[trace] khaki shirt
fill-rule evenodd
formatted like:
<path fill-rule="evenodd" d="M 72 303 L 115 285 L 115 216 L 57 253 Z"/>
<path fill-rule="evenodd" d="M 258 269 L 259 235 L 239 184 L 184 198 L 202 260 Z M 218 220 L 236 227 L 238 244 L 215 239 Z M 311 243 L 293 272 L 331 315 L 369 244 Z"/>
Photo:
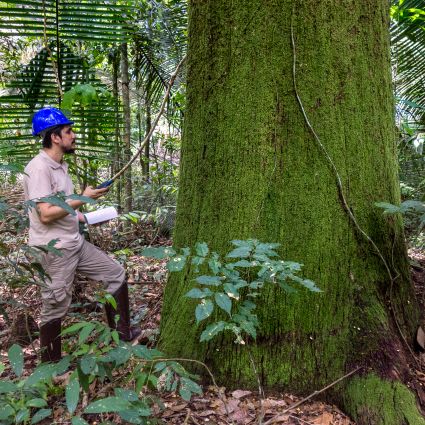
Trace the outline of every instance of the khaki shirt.
<path fill-rule="evenodd" d="M 43 150 L 29 162 L 25 168 L 24 183 L 24 192 L 26 200 L 32 200 L 36 202 L 40 198 L 46 197 L 61 192 L 70 195 L 74 193 L 74 187 L 68 172 L 68 166 L 65 162 L 59 163 L 54 160 Z M 54 239 L 59 239 L 55 246 L 58 248 L 72 248 L 82 243 L 83 239 L 79 232 L 79 227 L 78 216 L 69 214 L 63 218 L 46 225 L 41 222 L 38 214 L 35 208 L 31 208 L 29 214 L 30 223 L 29 236 L 29 245 L 45 245 Z"/>

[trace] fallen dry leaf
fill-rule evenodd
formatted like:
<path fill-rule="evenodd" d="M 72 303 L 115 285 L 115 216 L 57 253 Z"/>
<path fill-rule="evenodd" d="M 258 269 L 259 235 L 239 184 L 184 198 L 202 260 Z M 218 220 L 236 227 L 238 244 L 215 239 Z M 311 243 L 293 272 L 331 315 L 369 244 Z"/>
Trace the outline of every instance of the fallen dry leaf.
<path fill-rule="evenodd" d="M 205 411 L 198 413 L 197 412 L 197 416 L 203 417 L 213 415 L 217 414 L 216 413 L 216 412 L 212 410 L 205 410 Z"/>
<path fill-rule="evenodd" d="M 251 391 L 237 390 L 236 390 L 231 393 L 233 398 L 238 399 L 240 399 L 248 395 L 249 395 L 253 393 Z"/>
<path fill-rule="evenodd" d="M 332 413 L 327 412 L 323 412 L 320 416 L 317 417 L 312 420 L 312 423 L 316 425 L 331 425 L 333 422 L 334 417 Z"/>
<path fill-rule="evenodd" d="M 187 407 L 187 403 L 184 403 L 184 404 L 172 406 L 169 407 L 169 409 L 174 410 L 172 411 L 176 412 L 180 411 L 186 408 Z"/>

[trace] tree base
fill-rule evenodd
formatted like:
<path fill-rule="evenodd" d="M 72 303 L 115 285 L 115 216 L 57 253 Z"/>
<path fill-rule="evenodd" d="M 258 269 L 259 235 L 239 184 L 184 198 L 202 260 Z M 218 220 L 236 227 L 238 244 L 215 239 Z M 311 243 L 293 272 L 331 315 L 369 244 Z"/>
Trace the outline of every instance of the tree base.
<path fill-rule="evenodd" d="M 398 381 L 387 381 L 380 378 L 376 374 L 372 374 L 362 377 L 353 378 L 345 389 L 343 396 L 344 411 L 348 414 L 356 421 L 358 425 L 425 425 L 425 418 L 421 413 L 414 394 L 405 385 Z"/>

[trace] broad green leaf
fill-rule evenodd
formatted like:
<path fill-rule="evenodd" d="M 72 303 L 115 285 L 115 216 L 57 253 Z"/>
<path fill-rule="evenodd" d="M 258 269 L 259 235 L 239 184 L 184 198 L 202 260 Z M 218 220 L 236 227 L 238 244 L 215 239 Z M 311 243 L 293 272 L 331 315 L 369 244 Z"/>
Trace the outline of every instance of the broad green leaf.
<path fill-rule="evenodd" d="M 106 293 L 104 297 L 107 303 L 111 304 L 114 309 L 117 310 L 117 303 L 113 295 L 109 293 Z"/>
<path fill-rule="evenodd" d="M 83 373 L 87 375 L 91 373 L 92 373 L 96 366 L 96 357 L 93 355 L 89 354 L 84 356 L 83 356 L 80 362 L 80 366 Z"/>
<path fill-rule="evenodd" d="M 267 251 L 276 249 L 280 247 L 282 245 L 279 243 L 258 243 L 256 246 L 255 251 L 258 253 L 267 253 Z"/>
<path fill-rule="evenodd" d="M 86 340 L 90 335 L 94 329 L 95 329 L 96 325 L 92 323 L 88 323 L 85 327 L 82 328 L 79 335 L 79 344 L 81 344 L 85 342 Z"/>
<path fill-rule="evenodd" d="M 250 312 L 256 308 L 256 304 L 253 302 L 249 300 L 245 300 L 240 307 L 239 305 L 239 310 L 244 311 L 249 313 Z"/>
<path fill-rule="evenodd" d="M 30 410 L 27 408 L 21 408 L 17 413 L 15 417 L 15 423 L 18 424 L 22 422 L 26 422 L 30 417 Z"/>
<path fill-rule="evenodd" d="M 322 290 L 316 286 L 316 284 L 312 281 L 308 279 L 304 279 L 302 285 L 308 289 L 313 292 L 322 292 Z"/>
<path fill-rule="evenodd" d="M 65 329 L 61 332 L 61 335 L 71 334 L 75 333 L 81 329 L 89 324 L 89 322 L 83 321 L 84 322 L 80 322 L 76 323 Z"/>
<path fill-rule="evenodd" d="M 65 394 L 66 406 L 71 415 L 73 414 L 78 404 L 79 400 L 80 386 L 77 378 L 75 376 L 69 383 L 66 387 Z"/>
<path fill-rule="evenodd" d="M 231 251 L 226 257 L 229 258 L 246 258 L 250 256 L 252 249 L 252 247 L 250 246 L 240 246 Z"/>
<path fill-rule="evenodd" d="M 139 400 L 138 396 L 134 391 L 126 389 L 120 388 L 114 388 L 114 390 L 115 396 L 116 396 L 125 400 L 129 402 L 134 402 Z"/>
<path fill-rule="evenodd" d="M 205 260 L 205 257 L 195 256 L 194 256 L 191 261 L 191 264 L 197 266 L 199 266 L 203 264 Z M 196 268 L 196 272 L 198 269 L 199 268 Z"/>
<path fill-rule="evenodd" d="M 144 248 L 141 253 L 142 256 L 148 257 L 152 257 L 158 259 L 162 259 L 174 256 L 176 252 L 173 248 L 169 247 L 147 247 L 149 248 Z"/>
<path fill-rule="evenodd" d="M 44 202 L 61 207 L 63 209 L 70 214 L 74 216 L 76 215 L 76 211 L 67 203 L 60 197 L 57 195 L 53 195 L 51 196 L 40 198 L 37 200 L 40 202 Z"/>
<path fill-rule="evenodd" d="M 221 308 L 231 316 L 231 314 L 232 302 L 228 295 L 224 293 L 215 293 L 215 301 L 220 308 Z"/>
<path fill-rule="evenodd" d="M 239 295 L 238 289 L 234 284 L 230 283 L 225 283 L 223 287 L 229 297 L 233 298 L 237 300 L 240 298 L 240 293 Z"/>
<path fill-rule="evenodd" d="M 143 345 L 136 345 L 131 347 L 132 351 L 135 356 L 140 358 L 142 359 L 151 360 L 158 357 L 163 357 L 163 353 L 155 349 L 150 349 Z"/>
<path fill-rule="evenodd" d="M 203 257 L 207 256 L 207 255 L 209 251 L 208 245 L 204 242 L 200 243 L 196 243 L 195 247 L 197 255 Z"/>
<path fill-rule="evenodd" d="M 46 253 L 51 252 L 58 256 L 63 256 L 63 254 L 61 250 L 57 248 L 55 248 L 55 244 L 60 240 L 58 239 L 51 239 L 47 245 L 37 245 L 34 247 Z"/>
<path fill-rule="evenodd" d="M 214 307 L 213 302 L 208 299 L 203 299 L 197 306 L 195 310 L 195 315 L 197 322 L 198 323 L 203 320 L 210 316 L 213 311 Z"/>
<path fill-rule="evenodd" d="M 165 362 L 159 362 L 155 364 L 155 369 L 154 367 L 155 372 L 159 372 L 163 370 L 167 367 L 167 363 Z"/>
<path fill-rule="evenodd" d="M 122 365 L 123 364 L 127 362 L 131 356 L 132 352 L 131 348 L 128 346 L 120 346 L 110 351 L 106 356 L 107 360 L 115 362 L 116 366 Z"/>
<path fill-rule="evenodd" d="M 18 387 L 12 382 L 8 381 L 0 381 L 0 394 L 13 393 L 17 391 L 18 391 Z"/>
<path fill-rule="evenodd" d="M 170 259 L 167 264 L 167 269 L 171 272 L 177 272 L 183 270 L 184 267 L 186 263 L 186 257 L 184 256 L 177 256 L 175 257 Z"/>
<path fill-rule="evenodd" d="M 255 339 L 256 337 L 256 323 L 259 323 L 249 320 L 245 319 L 241 319 L 243 320 L 238 321 L 239 324 L 242 329 L 252 337 Z"/>
<path fill-rule="evenodd" d="M 289 285 L 282 281 L 278 281 L 279 286 L 286 292 L 289 294 L 292 294 L 297 292 L 297 290 Z"/>
<path fill-rule="evenodd" d="M 137 378 L 136 381 L 136 385 L 135 390 L 139 393 L 145 385 L 150 384 L 152 390 L 153 389 L 157 389 L 158 387 L 158 378 L 154 375 L 145 373 L 141 373 Z"/>
<path fill-rule="evenodd" d="M 137 424 L 145 424 L 146 422 L 144 418 L 152 415 L 151 410 L 146 403 L 140 402 L 135 406 L 131 409 L 118 412 L 119 416 L 126 421 Z"/>
<path fill-rule="evenodd" d="M 20 164 L 14 164 L 8 163 L 10 164 L 0 164 L 0 171 L 6 171 L 14 173 L 24 173 L 24 167 Z"/>
<path fill-rule="evenodd" d="M 96 203 L 96 200 L 93 199 L 86 196 L 76 194 L 72 194 L 66 196 L 67 199 L 76 200 L 83 201 L 81 202 L 92 204 Z"/>
<path fill-rule="evenodd" d="M 209 267 L 213 274 L 215 275 L 219 273 L 221 268 L 221 262 L 219 261 L 219 257 L 217 253 L 213 252 L 212 257 L 208 262 Z"/>
<path fill-rule="evenodd" d="M 55 365 L 55 373 L 58 375 L 60 375 L 66 372 L 69 368 L 71 361 L 71 357 L 72 356 L 68 355 L 64 357 Z"/>
<path fill-rule="evenodd" d="M 420 201 L 412 200 L 409 200 L 402 202 L 401 205 L 402 210 L 405 211 L 412 210 L 419 213 L 425 212 L 425 203 L 424 203 Z"/>
<path fill-rule="evenodd" d="M 389 203 L 383 202 L 382 202 L 375 203 L 375 206 L 384 209 L 384 213 L 387 214 L 392 214 L 399 213 L 402 211 L 400 207 Z"/>
<path fill-rule="evenodd" d="M 256 262 L 250 261 L 243 259 L 244 260 L 240 260 L 233 264 L 234 267 L 239 267 L 248 268 L 257 266 L 259 264 Z"/>
<path fill-rule="evenodd" d="M 13 416 L 14 416 L 15 412 L 13 408 L 8 404 L 3 404 L 3 402 L 0 406 L 0 420 L 4 420 Z"/>
<path fill-rule="evenodd" d="M 18 387 L 13 383 L 9 381 L 0 381 L 0 394 L 7 393 L 12 393 L 18 390 Z"/>
<path fill-rule="evenodd" d="M 219 286 L 221 284 L 221 280 L 220 277 L 216 276 L 212 276 L 202 275 L 203 276 L 199 276 L 195 279 L 197 283 L 201 284 L 202 285 Z"/>
<path fill-rule="evenodd" d="M 52 409 L 41 409 L 35 413 L 31 421 L 31 424 L 35 424 L 52 415 Z"/>
<path fill-rule="evenodd" d="M 264 286 L 264 282 L 262 281 L 254 281 L 249 284 L 249 288 L 254 289 L 259 289 L 263 287 Z"/>
<path fill-rule="evenodd" d="M 145 418 L 141 418 L 137 409 L 133 407 L 133 409 L 121 411 L 117 414 L 126 422 L 123 423 L 138 424 L 144 424 L 146 423 L 144 419 Z M 148 416 L 150 415 L 145 415 Z"/>
<path fill-rule="evenodd" d="M 35 399 L 30 399 L 26 404 L 27 407 L 32 407 L 39 408 L 47 406 L 47 401 L 41 398 L 33 398 Z"/>
<path fill-rule="evenodd" d="M 90 403 L 84 411 L 85 414 L 94 413 L 101 413 L 118 412 L 128 410 L 131 408 L 131 404 L 127 401 L 119 397 L 109 397 Z"/>
<path fill-rule="evenodd" d="M 48 380 L 50 380 L 53 374 L 56 370 L 55 365 L 51 364 L 40 364 L 35 370 L 27 379 L 25 382 L 24 386 L 27 387 L 27 388 L 37 384 L 41 381 Z"/>
<path fill-rule="evenodd" d="M 80 417 L 73 417 L 71 421 L 72 425 L 90 425 L 85 420 Z"/>
<path fill-rule="evenodd" d="M 180 386 L 179 391 L 180 396 L 186 401 L 190 401 L 191 397 L 192 394 L 190 390 L 183 386 Z"/>
<path fill-rule="evenodd" d="M 234 246 L 241 247 L 246 247 L 252 249 L 257 241 L 255 240 L 249 239 L 247 240 L 232 240 L 231 242 Z"/>
<path fill-rule="evenodd" d="M 77 364 L 77 368 L 78 378 L 80 385 L 83 389 L 85 392 L 89 392 L 89 375 L 85 374 L 81 369 L 81 368 L 80 364 Z"/>
<path fill-rule="evenodd" d="M 196 288 L 194 288 L 185 294 L 185 297 L 192 298 L 196 298 L 194 299 L 200 298 L 204 298 L 212 295 L 213 293 L 209 288 L 205 288 L 201 290 L 202 289 Z"/>
<path fill-rule="evenodd" d="M 227 322 L 220 321 L 219 322 L 213 323 L 207 326 L 203 332 L 201 334 L 200 338 L 200 342 L 208 341 L 225 329 L 226 323 Z"/>
<path fill-rule="evenodd" d="M 180 383 L 179 392 L 183 399 L 187 401 L 189 401 L 193 392 L 194 393 L 201 395 L 202 393 L 202 389 L 197 383 L 190 379 L 185 377 L 181 377 L 180 379 Z"/>
<path fill-rule="evenodd" d="M 23 372 L 24 360 L 22 348 L 18 345 L 17 344 L 13 344 L 8 351 L 8 357 L 12 368 L 14 372 L 17 376 L 21 376 L 22 372 Z"/>

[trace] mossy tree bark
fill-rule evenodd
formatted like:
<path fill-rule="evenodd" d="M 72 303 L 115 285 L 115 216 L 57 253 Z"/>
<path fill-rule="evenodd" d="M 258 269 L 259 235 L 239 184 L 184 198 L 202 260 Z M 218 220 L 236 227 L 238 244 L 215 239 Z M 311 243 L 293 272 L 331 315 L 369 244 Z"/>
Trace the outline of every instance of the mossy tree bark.
<path fill-rule="evenodd" d="M 290 296 L 278 290 L 268 290 L 257 307 L 262 330 L 251 348 L 264 387 L 303 393 L 318 389 L 357 366 L 363 366 L 364 379 L 360 385 L 373 388 L 376 382 L 368 378 L 367 371 L 375 368 L 377 379 L 395 377 L 402 367 L 402 344 L 393 316 L 410 344 L 418 321 L 418 312 L 409 278 L 401 221 L 385 219 L 374 203 L 380 201 L 399 202 L 389 53 L 388 4 L 377 0 L 320 1 L 306 0 L 296 3 L 285 1 L 202 0 L 189 2 L 188 107 L 186 112 L 181 165 L 181 182 L 174 239 L 177 247 L 191 246 L 204 240 L 217 252 L 228 253 L 230 239 L 254 238 L 267 242 L 281 242 L 281 258 L 303 263 L 305 276 L 315 281 L 324 292 L 320 295 L 304 292 Z M 217 339 L 208 344 L 199 343 L 200 330 L 194 322 L 194 303 L 183 297 L 192 286 L 192 273 L 189 267 L 179 275 L 172 275 L 166 287 L 161 330 L 161 346 L 168 354 L 203 360 L 211 366 L 217 378 L 228 386 L 257 386 L 246 348 L 232 344 L 231 339 Z M 358 231 L 343 208 L 334 173 L 307 126 L 296 99 L 292 67 L 294 51 L 291 45 L 291 19 L 296 47 L 296 74 L 298 91 L 311 122 L 339 172 L 347 201 L 360 226 L 374 240 L 396 279 L 392 283 L 384 264 L 372 246 Z M 347 381 L 345 393 L 340 386 L 334 395 L 354 417 L 364 422 L 363 402 L 353 381 Z M 379 415 L 380 404 L 376 401 L 367 411 L 378 418 L 377 423 L 392 423 Z M 382 379 L 382 397 L 395 397 Z M 411 423 L 394 403 L 393 409 L 405 422 Z"/>

